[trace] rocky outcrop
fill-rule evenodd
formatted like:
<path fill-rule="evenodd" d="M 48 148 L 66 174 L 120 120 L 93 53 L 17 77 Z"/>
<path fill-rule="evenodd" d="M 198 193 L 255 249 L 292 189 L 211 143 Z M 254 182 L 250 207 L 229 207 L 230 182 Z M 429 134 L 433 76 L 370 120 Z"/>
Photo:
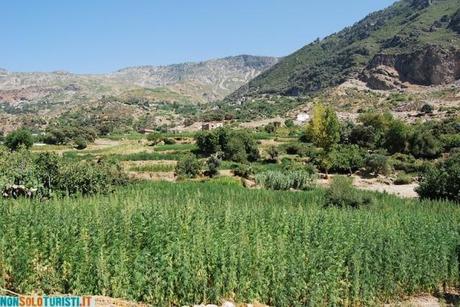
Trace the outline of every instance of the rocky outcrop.
<path fill-rule="evenodd" d="M 383 65 L 381 65 L 367 71 L 362 75 L 364 80 L 370 88 L 378 90 L 389 90 L 398 89 L 403 87 L 398 71 L 392 67 Z"/>
<path fill-rule="evenodd" d="M 459 35 L 460 33 L 460 8 L 452 17 L 451 22 L 450 20 L 449 28 L 458 33 Z"/>
<path fill-rule="evenodd" d="M 450 49 L 446 50 L 436 46 L 428 46 L 427 48 L 408 54 L 400 54 L 396 55 L 388 54 L 379 54 L 375 56 L 368 66 L 363 74 L 362 79 L 367 82 L 371 88 L 383 89 L 380 83 L 374 81 L 382 72 L 382 67 L 392 68 L 396 71 L 399 76 L 399 81 L 403 82 L 407 82 L 420 85 L 440 85 L 454 82 L 460 78 L 460 49 L 454 50 Z M 395 78 L 396 76 L 392 73 L 390 77 Z"/>

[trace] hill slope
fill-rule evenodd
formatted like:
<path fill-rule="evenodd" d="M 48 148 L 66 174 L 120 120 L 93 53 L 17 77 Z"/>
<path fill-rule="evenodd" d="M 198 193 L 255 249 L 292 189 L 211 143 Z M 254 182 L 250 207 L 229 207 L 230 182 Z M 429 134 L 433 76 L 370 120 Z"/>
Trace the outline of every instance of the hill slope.
<path fill-rule="evenodd" d="M 0 70 L 0 104 L 8 105 L 14 107 L 26 104 L 64 104 L 69 102 L 84 101 L 100 98 L 105 95 L 127 97 L 143 98 L 146 88 L 150 99 L 168 102 L 182 102 L 197 103 L 213 101 L 224 97 L 277 62 L 277 58 L 242 55 L 196 63 L 188 63 L 156 67 L 152 66 L 132 67 L 120 70 L 113 73 L 97 75 L 80 75 L 64 72 L 42 73 L 17 73 Z"/>
<path fill-rule="evenodd" d="M 354 25 L 324 39 L 310 44 L 283 59 L 277 64 L 229 96 L 228 100 L 238 100 L 243 97 L 270 94 L 292 96 L 304 95 L 342 83 L 349 79 L 358 78 L 366 82 L 370 88 L 381 89 L 401 88 L 405 82 L 423 85 L 433 85 L 449 83 L 460 78 L 460 0 L 403 0 L 382 11 L 373 13 Z"/>

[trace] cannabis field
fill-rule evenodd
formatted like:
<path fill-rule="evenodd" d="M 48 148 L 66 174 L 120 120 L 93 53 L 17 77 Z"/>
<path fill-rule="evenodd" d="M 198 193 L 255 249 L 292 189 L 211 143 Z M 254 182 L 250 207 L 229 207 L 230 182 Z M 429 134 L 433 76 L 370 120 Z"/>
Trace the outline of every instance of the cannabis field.
<path fill-rule="evenodd" d="M 97 294 L 143 302 L 159 306 L 191 304 L 204 302 L 215 303 L 228 298 L 242 303 L 256 301 L 276 306 L 325 305 L 367 305 L 398 299 L 407 295 L 434 290 L 443 284 L 454 286 L 459 284 L 460 206 L 448 203 L 403 200 L 385 194 L 374 195 L 376 201 L 370 207 L 358 209 L 324 208 L 324 193 L 321 189 L 305 192 L 275 192 L 204 183 L 142 183 L 125 187 L 110 195 L 87 198 L 56 199 L 44 202 L 23 199 L 18 201 L 4 200 L 0 208 L 0 287 L 23 293 L 39 292 L 50 293 Z"/>

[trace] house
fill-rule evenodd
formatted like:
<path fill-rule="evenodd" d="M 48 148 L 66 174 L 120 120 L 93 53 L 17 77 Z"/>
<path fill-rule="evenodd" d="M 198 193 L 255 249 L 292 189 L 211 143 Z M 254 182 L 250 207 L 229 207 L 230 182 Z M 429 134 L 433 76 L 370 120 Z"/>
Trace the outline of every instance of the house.
<path fill-rule="evenodd" d="M 202 125 L 202 129 L 200 130 L 207 131 L 211 130 L 222 127 L 225 125 L 221 122 L 211 122 L 209 123 L 203 123 Z"/>
<path fill-rule="evenodd" d="M 298 115 L 297 113 L 296 121 L 300 123 L 304 123 L 310 120 L 310 116 L 306 113 L 299 113 Z"/>

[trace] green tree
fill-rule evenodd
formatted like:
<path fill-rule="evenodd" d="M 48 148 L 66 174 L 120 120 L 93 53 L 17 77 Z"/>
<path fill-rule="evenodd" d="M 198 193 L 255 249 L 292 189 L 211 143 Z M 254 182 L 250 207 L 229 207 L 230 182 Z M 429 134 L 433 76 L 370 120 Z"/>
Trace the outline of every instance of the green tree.
<path fill-rule="evenodd" d="M 394 120 L 390 125 L 388 129 L 385 134 L 384 142 L 384 146 L 391 154 L 397 153 L 401 153 L 405 152 L 407 148 L 408 132 L 408 128 L 405 123 L 399 120 Z"/>
<path fill-rule="evenodd" d="M 4 143 L 9 149 L 14 151 L 19 149 L 19 147 L 23 146 L 28 149 L 28 148 L 32 147 L 33 143 L 33 137 L 29 130 L 25 129 L 19 129 L 15 131 L 14 131 L 7 135 L 7 136 Z"/>
<path fill-rule="evenodd" d="M 419 188 L 415 191 L 420 195 L 421 198 L 440 199 L 445 199 L 460 202 L 460 154 L 455 154 L 439 164 L 438 166 L 429 168 L 422 174 Z"/>
<path fill-rule="evenodd" d="M 316 104 L 313 109 L 313 117 L 307 128 L 307 134 L 311 135 L 313 141 L 316 146 L 324 148 L 328 151 L 335 144 L 340 140 L 340 124 L 336 114 L 331 107 L 325 107 L 321 104 Z"/>
<path fill-rule="evenodd" d="M 441 154 L 442 150 L 442 145 L 441 141 L 434 137 L 430 130 L 424 129 L 420 127 L 416 127 L 410 135 L 408 140 L 409 146 L 409 151 L 414 157 L 419 158 L 436 158 Z"/>
<path fill-rule="evenodd" d="M 189 178 L 194 178 L 200 175 L 202 170 L 203 166 L 202 162 L 194 155 L 193 154 L 189 154 L 183 158 L 177 163 L 176 167 L 175 172 L 178 177 Z"/>

